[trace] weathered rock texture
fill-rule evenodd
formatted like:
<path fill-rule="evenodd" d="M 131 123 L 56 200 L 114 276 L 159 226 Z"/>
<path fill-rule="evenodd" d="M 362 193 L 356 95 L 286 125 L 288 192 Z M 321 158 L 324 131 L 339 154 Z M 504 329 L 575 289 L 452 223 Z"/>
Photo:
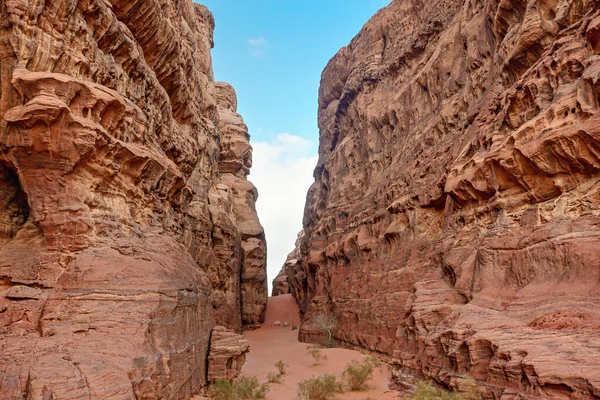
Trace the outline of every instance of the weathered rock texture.
<path fill-rule="evenodd" d="M 250 343 L 246 337 L 221 326 L 217 326 L 212 331 L 208 361 L 208 381 L 212 382 L 217 379 L 232 379 L 238 376 L 246 359 L 246 355 L 250 349 Z"/>
<path fill-rule="evenodd" d="M 290 288 L 287 274 L 286 270 L 290 265 L 290 260 L 288 259 L 284 264 L 283 268 L 281 270 L 273 281 L 272 296 L 277 296 L 286 294 L 290 294 Z M 297 260 L 293 260 L 293 262 L 297 262 Z"/>
<path fill-rule="evenodd" d="M 462 374 L 470 374 L 487 387 L 487 397 L 500 398 L 600 398 L 600 87 L 600 3 L 594 0 L 450 0 L 442 1 L 396 0 L 375 15 L 354 40 L 331 60 L 323 73 L 319 99 L 320 158 L 309 194 L 304 220 L 305 237 L 300 246 L 300 262 L 286 271 L 304 317 L 300 338 L 311 341 L 321 334 L 310 318 L 318 312 L 333 312 L 339 321 L 337 338 L 347 345 L 364 347 L 386 355 L 405 371 L 425 375 L 452 387 Z"/>
<path fill-rule="evenodd" d="M 264 231 L 258 219 L 255 208 L 255 203 L 258 195 L 255 186 L 246 179 L 252 164 L 252 151 L 248 129 L 240 115 L 236 113 L 237 99 L 233 87 L 225 83 L 216 83 L 216 94 L 219 116 L 220 147 L 221 151 L 219 162 L 220 180 L 210 195 L 211 214 L 217 228 L 213 231 L 213 241 L 218 259 L 211 272 L 215 286 L 218 290 L 213 293 L 222 321 L 231 316 L 240 316 L 245 327 L 257 327 L 264 322 L 268 292 L 266 270 L 266 245 Z M 228 307 L 220 306 L 227 303 Z"/>
<path fill-rule="evenodd" d="M 216 322 L 240 332 L 243 321 L 252 324 L 263 319 L 262 299 L 267 293 L 257 285 L 264 262 L 264 241 L 252 206 L 257 193 L 241 173 L 230 186 L 221 164 L 234 158 L 219 148 L 219 140 L 228 136 L 216 98 L 220 98 L 213 81 L 210 52 L 214 22 L 206 8 L 187 1 L 138 0 L 38 1 L 0 1 L 0 244 L 0 392 L 3 399 L 112 398 L 182 399 L 196 393 L 206 384 L 209 337 Z M 249 148 L 243 155 L 243 164 L 249 167 Z M 246 206 L 232 206 L 243 197 Z M 246 286 L 252 294 L 241 298 Z M 236 254 L 232 259 L 225 246 Z"/>
<path fill-rule="evenodd" d="M 304 231 L 302 230 L 298 233 L 295 245 L 295 249 L 290 253 L 288 255 L 284 264 L 282 268 L 276 277 L 272 280 L 273 287 L 272 292 L 272 296 L 277 296 L 281 295 L 290 294 L 291 290 L 287 273 L 288 268 L 289 269 L 293 270 L 299 262 L 298 260 L 300 257 L 300 246 L 302 242 L 304 235 Z"/>

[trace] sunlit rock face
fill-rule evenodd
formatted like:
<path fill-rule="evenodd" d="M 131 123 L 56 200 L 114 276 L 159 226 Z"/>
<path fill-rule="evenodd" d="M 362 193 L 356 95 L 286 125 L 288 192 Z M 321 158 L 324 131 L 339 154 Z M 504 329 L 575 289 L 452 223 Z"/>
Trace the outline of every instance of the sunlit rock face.
<path fill-rule="evenodd" d="M 218 106 L 210 56 L 214 19 L 206 8 L 188 1 L 136 0 L 42 1 L 0 1 L 0 231 L 0 398 L 13 399 L 105 398 L 185 399 L 198 392 L 206 383 L 210 332 L 217 323 L 237 331 L 263 318 L 265 290 L 254 284 L 248 297 L 242 291 L 264 271 L 264 237 L 253 209 L 257 193 L 242 173 L 231 187 L 224 187 L 223 154 L 223 116 Z M 229 270 L 223 264 L 223 246 L 232 250 Z M 220 232 L 227 232 L 227 245 L 223 245 Z M 245 207 L 235 205 L 239 197 L 245 199 Z"/>
<path fill-rule="evenodd" d="M 272 292 L 272 296 L 277 296 L 281 295 L 290 294 L 291 292 L 290 284 L 287 270 L 289 269 L 293 271 L 299 261 L 298 260 L 300 257 L 300 244 L 302 243 L 304 235 L 304 231 L 302 230 L 298 233 L 297 237 L 294 250 L 290 253 L 288 255 L 285 262 L 277 276 L 273 279 L 272 284 L 273 287 Z"/>
<path fill-rule="evenodd" d="M 600 3 L 594 0 L 546 0 L 418 1 L 395 0 L 371 19 L 349 45 L 340 50 L 323 72 L 319 98 L 320 157 L 306 207 L 299 263 L 286 268 L 291 289 L 303 312 L 302 339 L 313 340 L 321 334 L 310 318 L 321 311 L 334 313 L 339 323 L 337 338 L 343 344 L 380 352 L 405 371 L 429 377 L 452 388 L 467 373 L 484 385 L 489 398 L 557 398 L 590 399 L 600 397 L 600 103 Z"/>
<path fill-rule="evenodd" d="M 217 228 L 213 230 L 213 240 L 218 261 L 213 268 L 215 287 L 215 298 L 230 306 L 219 308 L 218 313 L 222 321 L 233 315 L 240 319 L 246 328 L 255 328 L 264 322 L 268 292 L 266 270 L 266 244 L 264 230 L 259 221 L 255 207 L 258 194 L 253 184 L 247 179 L 252 163 L 252 151 L 248 129 L 241 116 L 237 113 L 237 98 L 233 86 L 220 82 L 215 85 L 219 116 L 220 147 L 221 151 L 219 162 L 220 180 L 209 196 L 211 200 L 211 214 Z"/>

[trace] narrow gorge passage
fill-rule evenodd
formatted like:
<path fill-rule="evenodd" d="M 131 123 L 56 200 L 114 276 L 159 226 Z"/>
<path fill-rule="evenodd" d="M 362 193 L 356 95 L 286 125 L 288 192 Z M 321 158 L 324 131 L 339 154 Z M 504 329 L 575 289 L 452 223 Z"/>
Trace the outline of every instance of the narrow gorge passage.
<path fill-rule="evenodd" d="M 341 378 L 344 368 L 353 360 L 363 360 L 366 356 L 358 351 L 338 348 L 325 348 L 321 350 L 327 358 L 322 365 L 314 365 L 314 360 L 307 351 L 309 344 L 298 342 L 298 329 L 292 330 L 292 326 L 297 327 L 300 323 L 300 319 L 297 305 L 291 294 L 269 297 L 265 322 L 260 329 L 244 333 L 250 343 L 250 350 L 242 371 L 242 376 L 255 376 L 262 382 L 266 382 L 268 373 L 276 372 L 275 364 L 280 360 L 289 366 L 282 382 L 269 385 L 269 391 L 265 400 L 297 400 L 298 384 L 303 380 L 324 374 L 333 374 Z M 370 397 L 374 399 L 390 400 L 399 398 L 399 394 L 388 388 L 391 383 L 391 373 L 387 365 L 376 369 L 373 378 L 368 382 L 369 388 L 363 391 L 349 391 L 336 395 L 337 400 L 363 400 Z M 281 326 L 272 326 L 276 321 L 281 322 Z M 289 326 L 283 327 L 284 322 L 288 322 Z"/>
<path fill-rule="evenodd" d="M 600 400 L 600 0 L 307 0 L 301 1 L 185 0 L 0 0 L 0 400 L 207 400 L 222 384 L 226 391 L 253 377 L 264 382 L 280 360 L 289 366 L 283 382 L 271 384 L 267 399 L 295 399 L 301 381 L 330 372 L 338 378 L 350 362 L 374 353 L 390 364 L 377 369 L 369 391 L 337 393 L 337 400 L 392 399 L 430 388 L 428 400 L 460 395 L 472 400 Z M 357 350 L 321 349 L 327 360 L 315 366 L 306 346 L 323 342 Z M 407 394 L 388 391 L 390 381 L 407 387 Z M 268 277 L 274 278 L 273 298 L 268 298 Z"/>

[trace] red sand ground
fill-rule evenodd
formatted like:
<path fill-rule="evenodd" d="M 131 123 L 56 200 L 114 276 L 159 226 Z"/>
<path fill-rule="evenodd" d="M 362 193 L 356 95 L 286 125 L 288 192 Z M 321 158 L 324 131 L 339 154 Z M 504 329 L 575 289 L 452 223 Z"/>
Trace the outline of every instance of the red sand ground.
<path fill-rule="evenodd" d="M 307 352 L 308 344 L 297 342 L 298 330 L 291 330 L 292 323 L 299 327 L 300 322 L 297 305 L 291 295 L 285 295 L 269 298 L 265 324 L 259 329 L 245 333 L 251 344 L 251 349 L 241 375 L 257 377 L 261 382 L 266 382 L 267 373 L 277 371 L 274 365 L 277 361 L 281 360 L 288 365 L 287 372 L 283 382 L 271 384 L 266 400 L 297 400 L 298 382 L 313 376 L 327 373 L 334 374 L 340 378 L 345 367 L 351 360 L 363 360 L 366 356 L 359 352 L 345 349 L 323 349 L 322 351 L 327 357 L 323 365 L 313 366 L 313 359 Z M 355 399 L 362 400 L 369 398 L 380 400 L 399 399 L 399 395 L 388 388 L 390 380 L 390 370 L 385 366 L 376 370 L 373 379 L 369 382 L 370 390 L 358 392 L 347 392 L 336 395 L 337 400 Z M 273 321 L 290 322 L 290 327 L 272 327 Z"/>

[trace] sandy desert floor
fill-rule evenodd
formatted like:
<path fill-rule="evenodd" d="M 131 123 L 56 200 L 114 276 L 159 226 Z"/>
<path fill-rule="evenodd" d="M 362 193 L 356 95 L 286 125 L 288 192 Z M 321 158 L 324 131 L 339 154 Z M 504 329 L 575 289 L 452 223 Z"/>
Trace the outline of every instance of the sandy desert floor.
<path fill-rule="evenodd" d="M 259 329 L 245 333 L 251 344 L 251 349 L 241 375 L 248 376 L 254 376 L 264 383 L 269 372 L 276 372 L 275 363 L 280 360 L 288 365 L 287 372 L 283 382 L 271 384 L 266 400 L 297 400 L 297 390 L 299 382 L 310 377 L 327 373 L 334 374 L 340 378 L 345 367 L 352 360 L 363 360 L 366 356 L 359 352 L 345 349 L 322 349 L 327 358 L 322 365 L 315 366 L 312 358 L 307 352 L 308 344 L 297 342 L 298 330 L 291 330 L 291 324 L 300 325 L 297 306 L 291 294 L 269 298 L 265 324 Z M 398 393 L 391 391 L 388 387 L 390 380 L 390 371 L 384 366 L 376 370 L 373 379 L 369 381 L 369 390 L 357 392 L 345 392 L 336 396 L 338 400 L 354 399 L 365 400 L 369 398 L 378 400 L 399 399 Z M 273 321 L 289 322 L 290 327 L 272 327 Z"/>

